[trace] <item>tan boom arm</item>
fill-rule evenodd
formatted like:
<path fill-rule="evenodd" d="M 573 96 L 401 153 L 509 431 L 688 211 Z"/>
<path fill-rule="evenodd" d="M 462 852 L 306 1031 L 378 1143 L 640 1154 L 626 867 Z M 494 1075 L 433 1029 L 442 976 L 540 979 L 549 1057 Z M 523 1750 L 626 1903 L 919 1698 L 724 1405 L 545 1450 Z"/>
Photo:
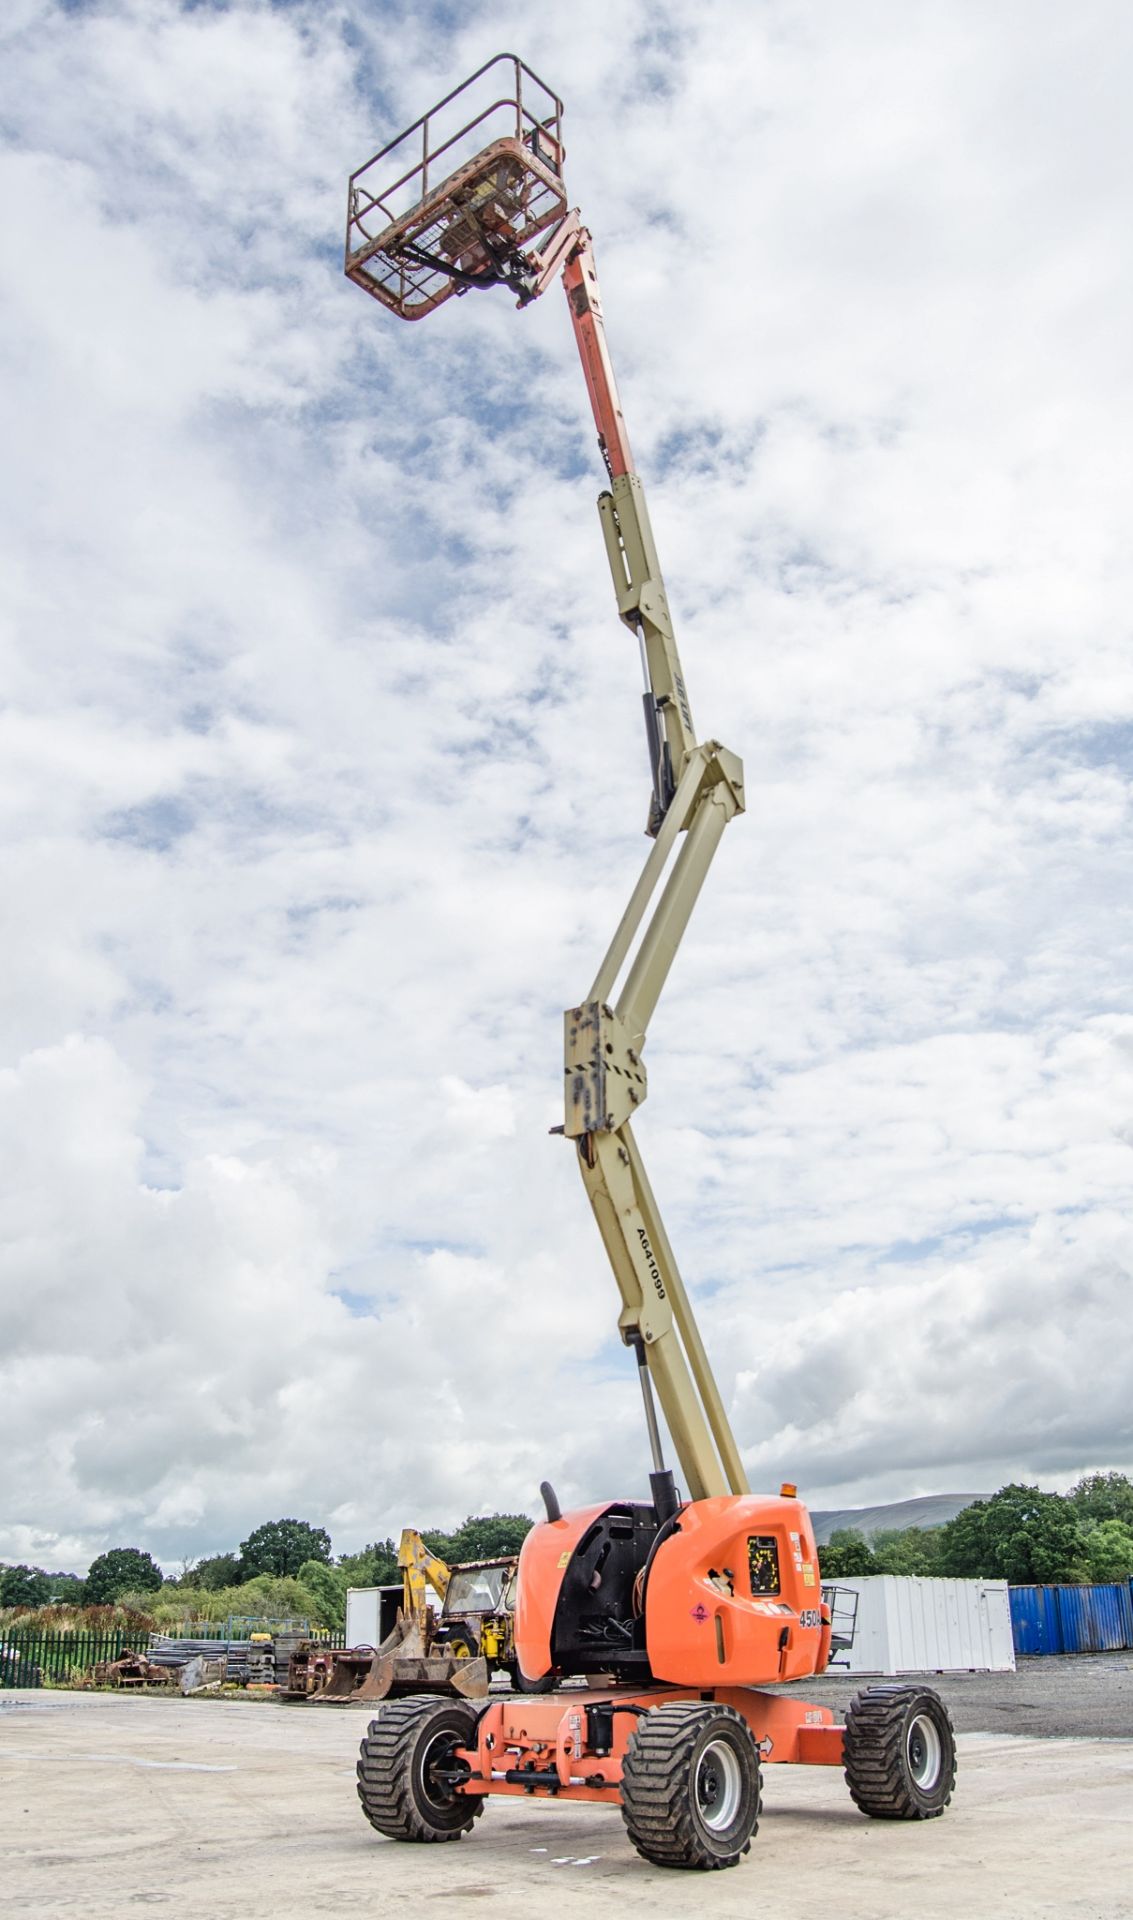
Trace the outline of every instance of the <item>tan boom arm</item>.
<path fill-rule="evenodd" d="M 580 227 L 562 275 L 598 432 L 599 443 L 611 480 L 611 489 L 599 497 L 599 511 L 621 619 L 639 636 L 646 689 L 644 700 L 654 790 L 647 831 L 654 835 L 671 801 L 686 758 L 696 743 L 691 713 L 641 480 L 635 471 L 607 345 L 591 239 L 587 230 Z"/>
<path fill-rule="evenodd" d="M 655 843 L 585 1002 L 565 1014 L 565 1134 L 577 1140 L 583 1179 L 623 1301 L 619 1324 L 624 1339 L 643 1353 L 692 1499 L 749 1491 L 743 1465 L 630 1125 L 648 1090 L 642 1056 L 647 1028 L 725 825 L 743 806 L 742 763 L 714 740 L 698 746 L 640 478 L 634 471 L 606 342 L 590 235 L 579 226 L 562 274 L 611 487 L 598 501 L 620 616 L 640 636 L 654 793 L 648 827 Z M 648 907 L 671 862 L 659 899 L 643 929 Z M 629 962 L 617 999 L 614 985 Z"/>

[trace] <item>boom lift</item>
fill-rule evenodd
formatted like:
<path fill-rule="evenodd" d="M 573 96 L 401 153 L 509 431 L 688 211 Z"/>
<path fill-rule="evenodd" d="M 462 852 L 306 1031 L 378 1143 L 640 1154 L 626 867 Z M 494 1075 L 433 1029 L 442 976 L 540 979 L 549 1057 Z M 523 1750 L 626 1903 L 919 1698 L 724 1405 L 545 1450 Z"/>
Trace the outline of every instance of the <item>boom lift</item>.
<path fill-rule="evenodd" d="M 590 235 L 566 200 L 561 101 L 514 55 L 498 55 L 350 178 L 345 273 L 400 318 L 417 319 L 467 292 L 503 284 L 525 308 L 561 275 L 609 481 L 597 502 L 620 615 L 639 640 L 652 783 L 647 828 L 654 844 L 586 998 L 565 1015 L 565 1135 L 575 1141 L 581 1174 L 621 1295 L 620 1331 L 637 1364 L 652 1459 L 649 1501 L 607 1501 L 564 1515 L 544 1482 L 545 1517 L 522 1547 L 514 1634 L 520 1667 L 532 1680 L 601 1674 L 604 1684 L 542 1697 L 497 1698 L 487 1705 L 420 1699 L 385 1706 L 363 1742 L 357 1777 L 364 1814 L 383 1835 L 437 1841 L 468 1831 L 490 1793 L 616 1803 L 638 1852 L 655 1864 L 708 1868 L 734 1865 L 748 1849 L 760 1812 L 760 1762 L 843 1766 L 854 1802 L 873 1817 L 921 1819 L 941 1814 L 951 1795 L 956 1760 L 950 1718 L 936 1693 L 918 1686 L 875 1687 L 857 1696 L 842 1728 L 831 1710 L 767 1688 L 823 1672 L 832 1638 L 810 1517 L 789 1484 L 775 1497 L 753 1495 L 633 1133 L 632 1120 L 647 1095 L 643 1050 L 650 1019 L 726 824 L 744 808 L 742 763 L 716 740 L 697 741 L 640 477 L 635 470 L 608 349 Z M 688 1493 L 683 1499 L 663 1456 L 658 1401 Z"/>

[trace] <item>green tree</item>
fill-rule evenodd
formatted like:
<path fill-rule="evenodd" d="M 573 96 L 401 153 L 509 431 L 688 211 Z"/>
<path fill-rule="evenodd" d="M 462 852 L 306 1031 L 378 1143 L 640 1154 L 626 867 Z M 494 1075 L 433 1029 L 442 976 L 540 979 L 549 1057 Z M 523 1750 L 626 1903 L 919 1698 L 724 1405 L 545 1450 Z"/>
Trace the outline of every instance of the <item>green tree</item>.
<path fill-rule="evenodd" d="M 428 1551 L 447 1563 L 452 1564 L 457 1558 L 455 1547 L 455 1533 L 439 1529 L 425 1528 L 420 1530 L 422 1539 Z"/>
<path fill-rule="evenodd" d="M 337 1564 L 348 1587 L 363 1587 L 396 1584 L 401 1577 L 397 1562 L 397 1544 L 389 1537 L 385 1541 L 369 1544 L 354 1554 L 340 1556 Z"/>
<path fill-rule="evenodd" d="M 976 1501 L 941 1529 L 939 1572 L 958 1577 L 1002 1578 L 1015 1584 L 1079 1582 L 1087 1576 L 1086 1538 L 1071 1502 L 1059 1495 L 1041 1492 L 1037 1487 L 1011 1483 L 986 1501 Z"/>
<path fill-rule="evenodd" d="M 494 1513 L 489 1515 L 470 1516 L 449 1536 L 453 1559 L 458 1562 L 500 1558 L 517 1553 L 534 1522 L 525 1514 Z"/>
<path fill-rule="evenodd" d="M 0 1606 L 33 1608 L 48 1604 L 52 1596 L 51 1577 L 39 1568 L 21 1564 L 4 1567 L 0 1572 Z"/>
<path fill-rule="evenodd" d="M 820 1572 L 823 1580 L 867 1576 L 879 1570 L 868 1542 L 859 1530 L 840 1528 L 833 1531 L 828 1542 L 819 1547 Z"/>
<path fill-rule="evenodd" d="M 1067 1496 L 1081 1521 L 1088 1526 L 1109 1520 L 1116 1520 L 1133 1529 L 1133 1482 L 1123 1473 L 1112 1471 L 1107 1473 L 1095 1472 L 1085 1476 L 1072 1488 Z"/>
<path fill-rule="evenodd" d="M 315 1595 L 296 1578 L 262 1574 L 248 1582 L 228 1588 L 210 1591 L 200 1588 L 164 1588 L 151 1609 L 159 1624 L 201 1621 L 220 1623 L 232 1616 L 271 1621 L 297 1618 L 318 1619 L 319 1604 Z"/>
<path fill-rule="evenodd" d="M 234 1588 L 221 1590 L 215 1596 L 218 1618 L 241 1613 L 273 1619 L 296 1617 L 317 1618 L 318 1606 L 316 1598 L 296 1576 L 280 1576 L 262 1574 Z"/>
<path fill-rule="evenodd" d="M 1086 1537 L 1087 1570 L 1091 1581 L 1103 1583 L 1118 1582 L 1133 1577 L 1133 1529 L 1119 1519 L 1105 1519 L 1089 1530 Z"/>
<path fill-rule="evenodd" d="M 48 1575 L 50 1586 L 50 1604 L 77 1606 L 84 1603 L 85 1595 L 85 1582 L 75 1574 L 64 1572 L 56 1572 Z"/>
<path fill-rule="evenodd" d="M 505 1557 L 517 1553 L 533 1523 L 527 1514 L 495 1514 L 470 1517 L 452 1531 L 437 1529 L 422 1529 L 422 1537 L 429 1551 L 450 1565 L 464 1562 Z"/>
<path fill-rule="evenodd" d="M 284 1577 L 297 1574 L 304 1561 L 315 1560 L 329 1565 L 331 1554 L 331 1540 L 327 1532 L 306 1522 L 288 1518 L 261 1525 L 240 1545 L 241 1573 L 244 1579 L 265 1573 Z"/>
<path fill-rule="evenodd" d="M 238 1584 L 241 1572 L 241 1557 L 235 1552 L 227 1552 L 203 1558 L 183 1585 L 208 1591 L 215 1591 Z"/>
<path fill-rule="evenodd" d="M 332 1568 L 322 1561 L 313 1559 L 305 1562 L 299 1570 L 298 1578 L 302 1586 L 308 1589 L 317 1602 L 317 1615 L 314 1624 L 327 1628 L 342 1628 L 345 1623 L 345 1603 L 347 1582 L 340 1569 Z"/>
<path fill-rule="evenodd" d="M 940 1528 L 939 1570 L 942 1575 L 960 1578 L 990 1576 L 992 1550 L 988 1542 L 987 1509 L 991 1502 L 976 1500 Z"/>
<path fill-rule="evenodd" d="M 879 1530 L 872 1535 L 870 1543 L 877 1572 L 902 1576 L 930 1576 L 937 1573 L 941 1550 L 940 1529 L 911 1527 L 903 1530 Z"/>
<path fill-rule="evenodd" d="M 124 1592 L 157 1591 L 163 1584 L 162 1572 L 150 1555 L 135 1547 L 112 1549 L 96 1558 L 89 1570 L 85 1585 L 85 1600 L 88 1605 L 111 1604 Z"/>

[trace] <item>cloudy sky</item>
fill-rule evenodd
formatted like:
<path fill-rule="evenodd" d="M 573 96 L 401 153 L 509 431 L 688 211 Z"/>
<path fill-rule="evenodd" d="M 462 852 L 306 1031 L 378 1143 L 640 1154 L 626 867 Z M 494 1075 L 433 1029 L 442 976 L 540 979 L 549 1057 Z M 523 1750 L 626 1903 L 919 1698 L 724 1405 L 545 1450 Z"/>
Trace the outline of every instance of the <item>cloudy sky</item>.
<path fill-rule="evenodd" d="M 500 291 L 403 327 L 340 275 L 345 176 L 483 58 L 513 46 L 565 97 L 569 189 L 595 234 L 611 340 L 678 626 L 698 727 L 744 755 L 749 813 L 730 829 L 653 1025 L 641 1142 L 755 1486 L 792 1478 L 821 1507 L 1133 1467 L 1133 1015 L 1129 994 L 1133 711 L 1128 193 L 1133 16 L 1121 0 L 727 0 L 298 4 L 6 0 L 0 32 L 2 1050 L 0 1054 L 0 1557 L 81 1568 L 107 1544 L 143 1544 L 172 1567 L 283 1513 L 327 1523 L 340 1551 L 408 1525 L 534 1505 L 544 1475 L 568 1502 L 642 1490 L 647 1466 L 635 1380 L 614 1334 L 617 1298 L 559 1120 L 562 1008 L 582 996 L 642 859 L 647 782 L 635 644 L 616 619 L 594 503 L 603 475 L 559 289 L 521 315 Z"/>

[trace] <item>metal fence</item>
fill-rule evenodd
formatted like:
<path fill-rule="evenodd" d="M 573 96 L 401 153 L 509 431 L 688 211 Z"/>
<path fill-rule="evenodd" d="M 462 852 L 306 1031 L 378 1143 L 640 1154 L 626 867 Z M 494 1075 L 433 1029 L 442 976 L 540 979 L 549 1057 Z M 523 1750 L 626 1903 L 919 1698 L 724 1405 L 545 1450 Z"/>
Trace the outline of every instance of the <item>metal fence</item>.
<path fill-rule="evenodd" d="M 1133 1649 L 1133 1583 L 1120 1582 L 1088 1586 L 1038 1585 L 1011 1587 L 1010 1596 L 1013 1638 L 1016 1652 L 1023 1655 L 1062 1654 Z"/>
<path fill-rule="evenodd" d="M 123 1631 L 47 1631 L 12 1627 L 0 1632 L 0 1688 L 37 1686 L 48 1680 L 64 1684 L 90 1669 L 96 1662 L 116 1659 L 132 1642 L 130 1634 Z M 137 1645 L 138 1635 L 133 1635 L 133 1644 Z"/>
<path fill-rule="evenodd" d="M 219 1640 L 218 1651 L 253 1645 L 271 1651 L 270 1644 L 225 1635 L 196 1623 L 157 1635 L 125 1629 L 94 1631 L 65 1631 L 15 1627 L 0 1631 L 0 1688 L 35 1687 L 47 1681 L 65 1685 L 89 1671 L 98 1662 L 115 1660 L 127 1647 L 146 1653 L 154 1640 L 190 1639 L 203 1647 Z M 307 1636 L 335 1649 L 345 1646 L 345 1635 L 340 1631 L 318 1631 L 306 1636 L 288 1635 L 289 1640 Z"/>

